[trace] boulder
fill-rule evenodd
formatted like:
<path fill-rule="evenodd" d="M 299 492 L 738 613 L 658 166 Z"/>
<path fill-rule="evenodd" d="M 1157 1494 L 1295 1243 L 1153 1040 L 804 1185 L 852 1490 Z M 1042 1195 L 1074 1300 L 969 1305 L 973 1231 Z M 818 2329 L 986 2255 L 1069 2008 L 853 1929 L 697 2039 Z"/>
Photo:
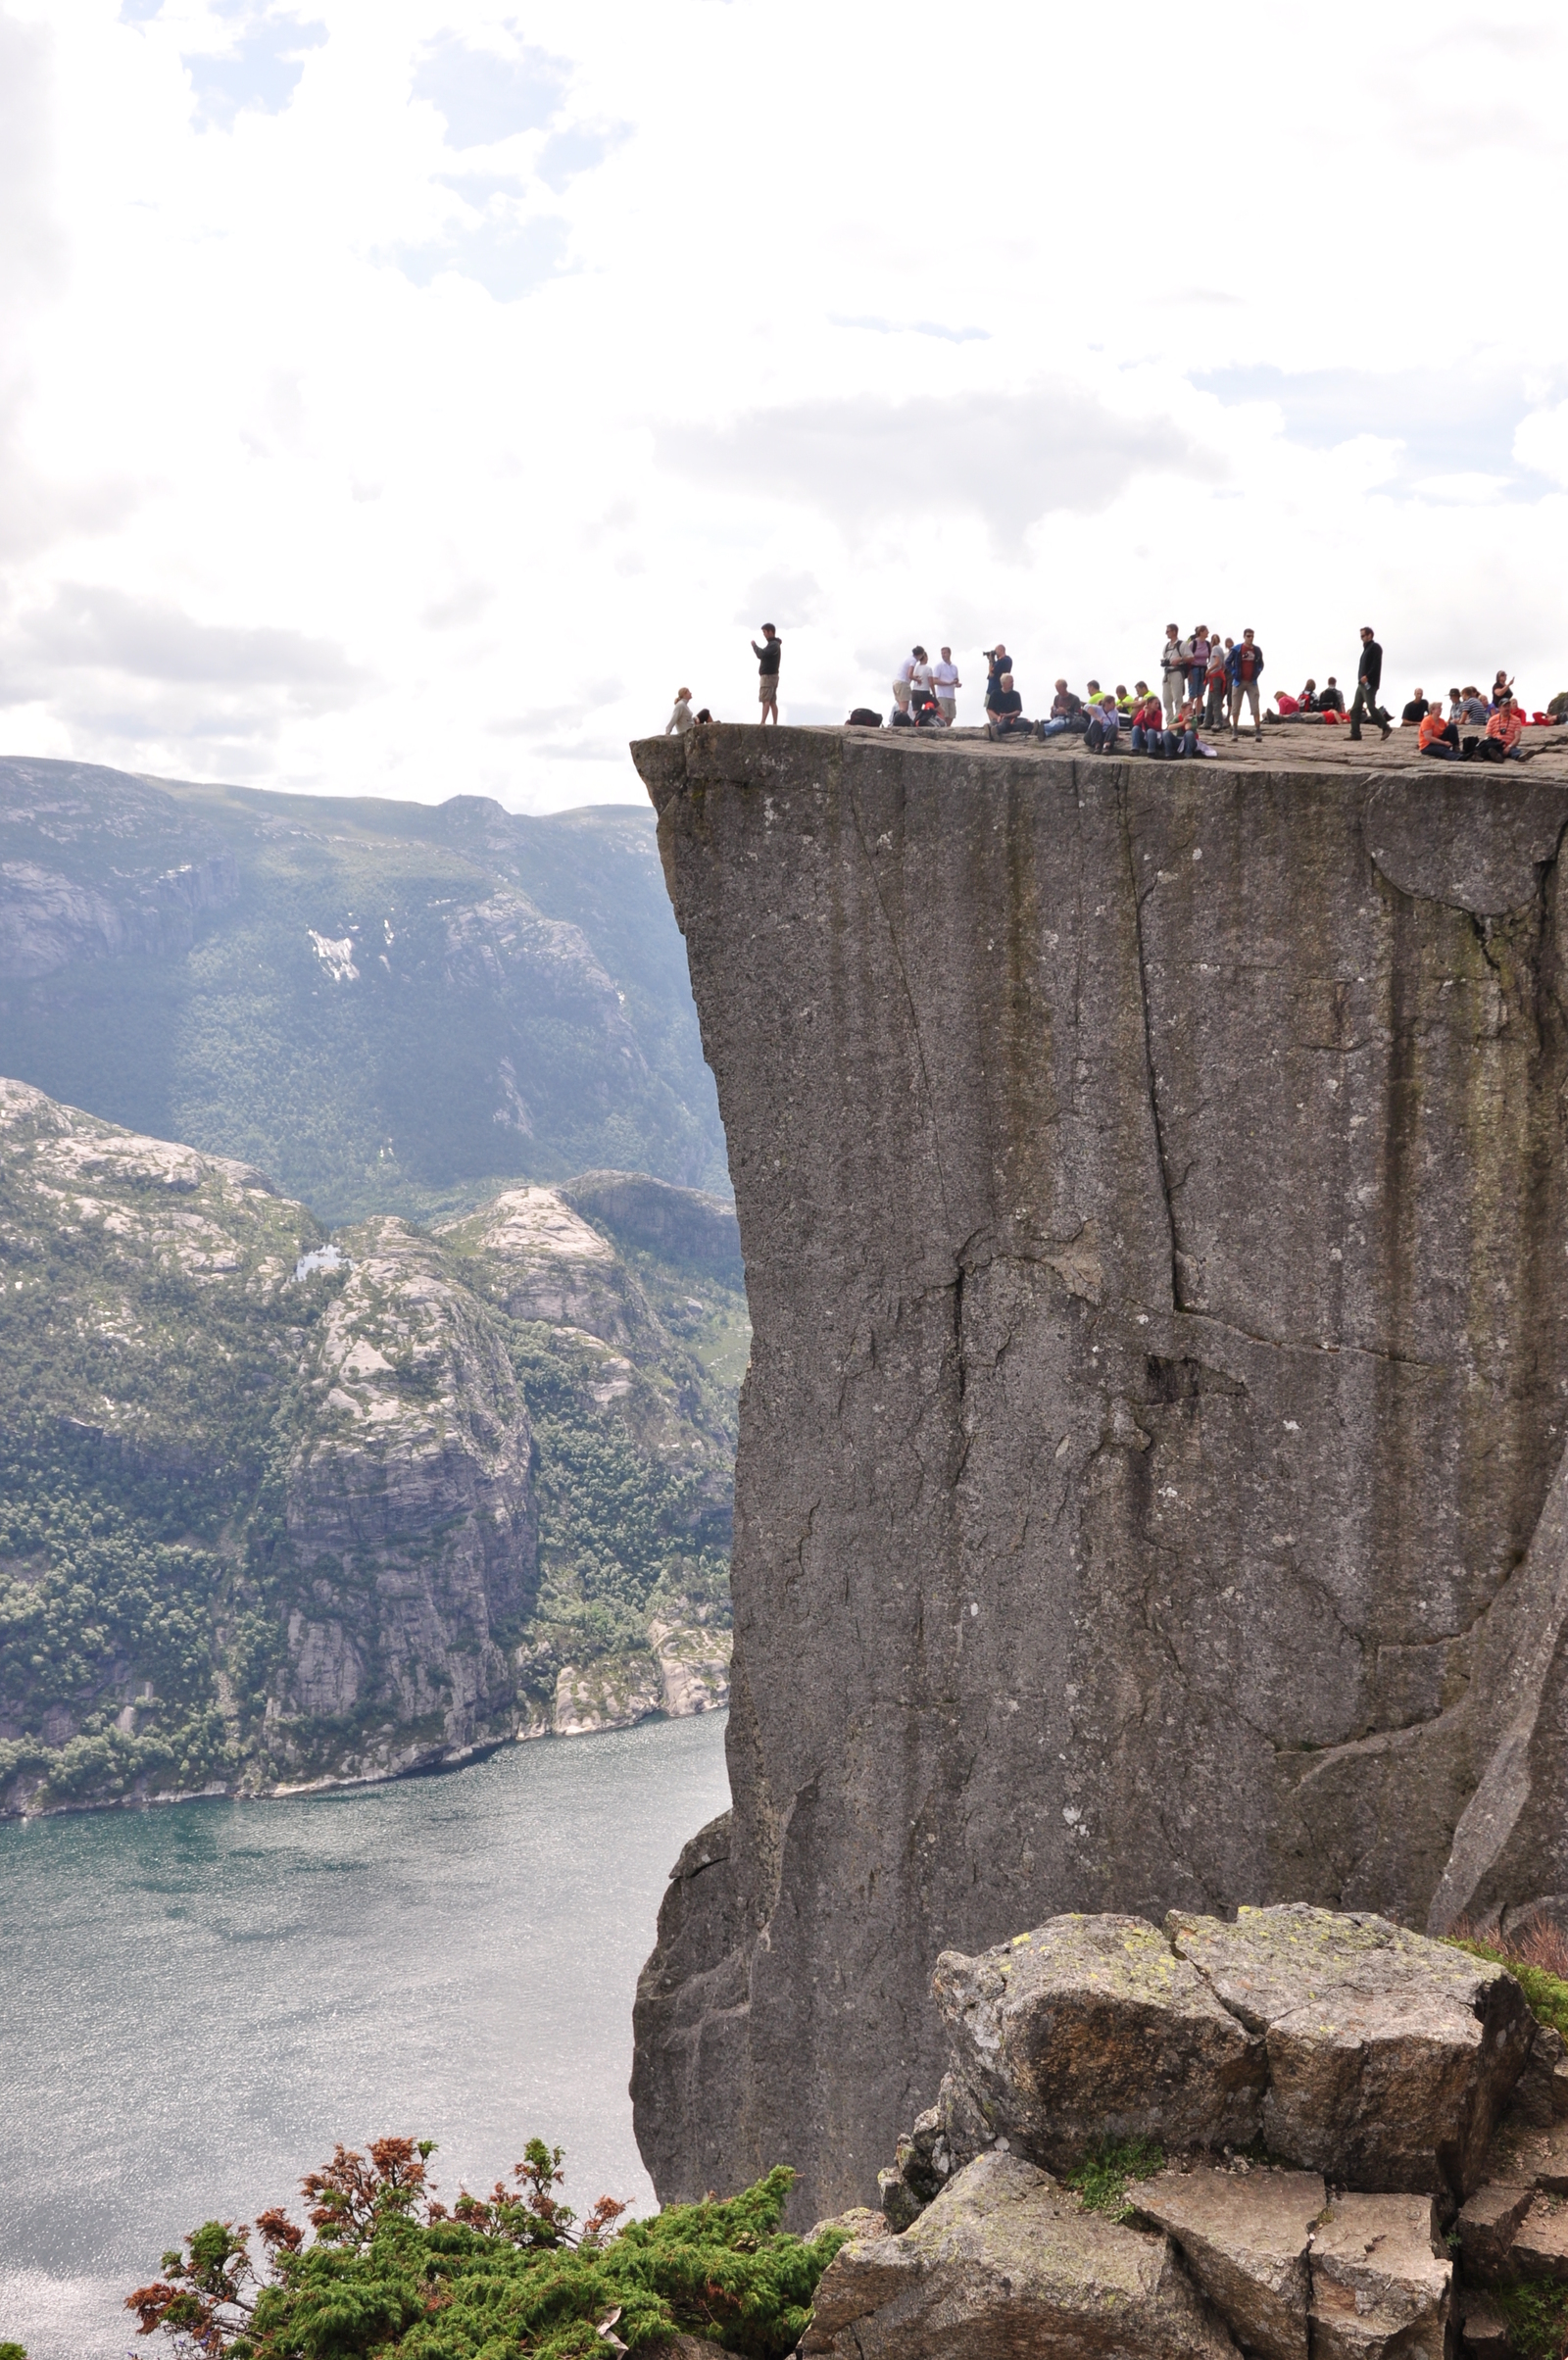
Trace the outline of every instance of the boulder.
<path fill-rule="evenodd" d="M 1482 2287 L 1462 2289 L 1459 2297 L 1460 2315 L 1460 2347 L 1463 2360 L 1508 2360 L 1510 2345 L 1507 2324 L 1494 2298 Z"/>
<path fill-rule="evenodd" d="M 1452 2264 L 1437 2257 L 1435 2208 L 1432 2197 L 1410 2193 L 1373 2194 L 1350 2192 L 1337 2198 L 1316 2228 L 1310 2269 L 1311 2360 L 1444 2360 L 1451 2292 Z"/>
<path fill-rule="evenodd" d="M 1556 2123 L 1542 2129 L 1511 2109 L 1499 2126 L 1487 2158 L 1488 2176 L 1498 2181 L 1516 2182 L 1552 2195 L 1568 2195 L 1568 2123 Z"/>
<path fill-rule="evenodd" d="M 819 2283 L 813 2319 L 801 2350 L 830 2360 L 1031 2360 L 1046 2351 L 1081 2360 L 1234 2360 L 1235 2346 L 1183 2271 L 1168 2239 L 1087 2211 L 1047 2173 L 1010 2154 L 992 2151 L 966 2165 L 905 2235 L 871 2237 L 843 2247 Z"/>
<path fill-rule="evenodd" d="M 1236 1923 L 1172 1911 L 1165 1923 L 1177 1954 L 1200 1970 L 1217 1999 L 1267 2045 L 1267 2087 L 1261 2129 L 1270 2151 L 1357 2189 L 1468 2194 L 1484 2177 L 1489 2142 L 1530 2051 L 1536 2026 L 1519 1984 L 1506 1971 L 1364 1912 L 1339 1913 L 1296 1904 L 1240 1911 Z"/>
<path fill-rule="evenodd" d="M 932 1984 L 948 2030 L 954 2088 L 944 2090 L 943 2114 L 956 2161 L 966 2160 L 986 2134 L 1004 2137 L 1028 2158 L 1056 2171 L 1072 2167 L 1100 2141 L 1147 2137 L 1169 2146 L 1246 2144 L 1257 2134 L 1265 2074 L 1264 2046 L 1156 1929 L 1136 1916 L 1060 1916 L 974 1958 L 945 1951 L 938 1960 Z"/>
<path fill-rule="evenodd" d="M 1514 2236 L 1508 2259 L 1512 2274 L 1530 2280 L 1568 2283 L 1568 2209 L 1555 2199 L 1538 2194 L 1532 2199 L 1528 2213 Z"/>
<path fill-rule="evenodd" d="M 1312 2224 L 1324 2210 L 1327 2190 L 1319 2174 L 1281 2170 L 1255 2170 L 1244 2175 L 1200 2164 L 1186 2171 L 1167 2171 L 1138 2186 L 1131 2198 L 1140 2217 L 1173 2237 L 1198 2286 L 1213 2302 L 1243 2345 L 1269 2360 L 1308 2360 L 1308 2256 Z"/>
<path fill-rule="evenodd" d="M 1527 2063 L 1512 2095 L 1510 2113 L 1538 2128 L 1546 2128 L 1568 2115 L 1568 2045 L 1554 2028 L 1539 2023 Z"/>
<path fill-rule="evenodd" d="M 1515 2236 L 1531 2205 L 1535 2189 L 1528 2184 L 1488 2182 L 1471 2195 L 1458 2214 L 1455 2227 L 1467 2280 L 1483 2285 L 1494 2283 L 1504 2270 Z"/>

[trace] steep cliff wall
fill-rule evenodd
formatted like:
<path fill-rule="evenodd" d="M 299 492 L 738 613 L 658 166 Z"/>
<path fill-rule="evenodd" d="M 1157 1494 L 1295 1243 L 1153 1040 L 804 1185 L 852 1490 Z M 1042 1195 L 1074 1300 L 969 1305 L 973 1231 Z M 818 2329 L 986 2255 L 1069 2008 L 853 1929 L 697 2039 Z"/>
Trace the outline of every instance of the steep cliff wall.
<path fill-rule="evenodd" d="M 727 1130 L 755 1330 L 737 1476 L 732 1819 L 704 1832 L 676 1869 L 638 2003 L 637 2132 L 662 2195 L 732 2184 L 776 2159 L 800 2165 L 804 2215 L 866 2197 L 889 2139 L 941 2067 L 925 1991 L 940 1948 L 976 1949 L 1054 1911 L 1224 1909 L 1247 1897 L 1381 1907 L 1419 1925 L 1568 1886 L 1562 1623 L 1568 1608 L 1568 1232 L 1563 1204 L 1568 1052 L 1557 862 L 1568 779 L 1219 762 L 1159 766 L 797 731 L 717 730 L 633 749 L 649 788 Z"/>

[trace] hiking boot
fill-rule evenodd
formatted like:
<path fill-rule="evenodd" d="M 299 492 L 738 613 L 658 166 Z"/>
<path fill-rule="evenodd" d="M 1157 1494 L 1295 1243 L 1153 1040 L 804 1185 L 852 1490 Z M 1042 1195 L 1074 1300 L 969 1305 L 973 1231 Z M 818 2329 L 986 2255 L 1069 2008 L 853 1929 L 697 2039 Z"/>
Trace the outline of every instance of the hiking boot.
<path fill-rule="evenodd" d="M 1383 740 L 1386 741 L 1392 736 L 1392 727 L 1389 722 L 1385 721 L 1380 724 L 1381 728 L 1381 735 Z"/>

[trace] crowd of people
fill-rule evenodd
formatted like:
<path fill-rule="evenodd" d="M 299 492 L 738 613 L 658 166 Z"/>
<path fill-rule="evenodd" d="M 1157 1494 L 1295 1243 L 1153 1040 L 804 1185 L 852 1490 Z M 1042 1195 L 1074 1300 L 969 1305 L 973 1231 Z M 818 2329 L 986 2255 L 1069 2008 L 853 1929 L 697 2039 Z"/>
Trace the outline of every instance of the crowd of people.
<path fill-rule="evenodd" d="M 984 703 L 987 732 L 994 741 L 1078 736 L 1089 753 L 1111 753 L 1125 739 L 1131 752 L 1160 759 L 1217 755 L 1203 730 L 1240 737 L 1244 718 L 1258 737 L 1266 727 L 1313 721 L 1346 728 L 1358 741 L 1367 722 L 1387 741 L 1396 726 L 1381 699 L 1384 652 L 1371 625 L 1363 626 L 1349 706 L 1334 674 L 1321 689 L 1310 676 L 1298 694 L 1275 692 L 1267 710 L 1260 704 L 1264 657 L 1252 626 L 1223 639 L 1204 622 L 1187 635 L 1170 622 L 1157 660 L 1158 686 L 1142 679 L 1107 690 L 1092 678 L 1081 697 L 1058 677 L 1048 712 L 1029 718 L 1005 644 L 983 651 L 988 667 Z M 1419 755 L 1433 760 L 1499 762 L 1531 760 L 1520 741 L 1526 723 L 1568 725 L 1568 691 L 1553 697 L 1545 711 L 1531 713 L 1506 671 L 1498 669 L 1490 690 L 1450 688 L 1446 704 L 1417 687 L 1401 712 L 1399 726 L 1415 728 Z M 950 646 L 943 646 L 936 661 L 917 643 L 894 672 L 888 726 L 946 730 L 956 725 L 957 693 L 963 684 Z M 770 622 L 751 647 L 758 660 L 760 720 L 777 722 L 782 641 Z M 692 712 L 690 689 L 679 689 L 665 734 L 679 734 L 712 719 L 708 708 Z M 846 725 L 881 728 L 885 716 L 875 709 L 856 708 Z"/>

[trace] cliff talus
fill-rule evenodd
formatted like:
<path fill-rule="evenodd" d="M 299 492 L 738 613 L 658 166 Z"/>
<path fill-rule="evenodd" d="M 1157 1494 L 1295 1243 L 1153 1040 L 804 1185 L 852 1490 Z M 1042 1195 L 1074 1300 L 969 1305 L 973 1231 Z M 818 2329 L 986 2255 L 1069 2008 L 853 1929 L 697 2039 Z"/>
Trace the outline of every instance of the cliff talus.
<path fill-rule="evenodd" d="M 1247 1897 L 1373 1908 L 1419 1925 L 1568 1889 L 1561 1631 L 1568 1600 L 1565 1031 L 1557 864 L 1568 782 L 1220 762 L 1165 766 L 787 731 L 719 730 L 638 746 L 727 1129 L 755 1332 L 736 1488 L 733 1823 L 706 1832 L 676 1870 L 639 2001 L 638 2135 L 664 2196 L 729 2183 L 784 2156 L 802 2167 L 805 2215 L 863 2197 L 896 2126 L 939 2067 L 923 1997 L 940 1949 L 977 1950 L 1054 1911 L 1223 1911 Z"/>

